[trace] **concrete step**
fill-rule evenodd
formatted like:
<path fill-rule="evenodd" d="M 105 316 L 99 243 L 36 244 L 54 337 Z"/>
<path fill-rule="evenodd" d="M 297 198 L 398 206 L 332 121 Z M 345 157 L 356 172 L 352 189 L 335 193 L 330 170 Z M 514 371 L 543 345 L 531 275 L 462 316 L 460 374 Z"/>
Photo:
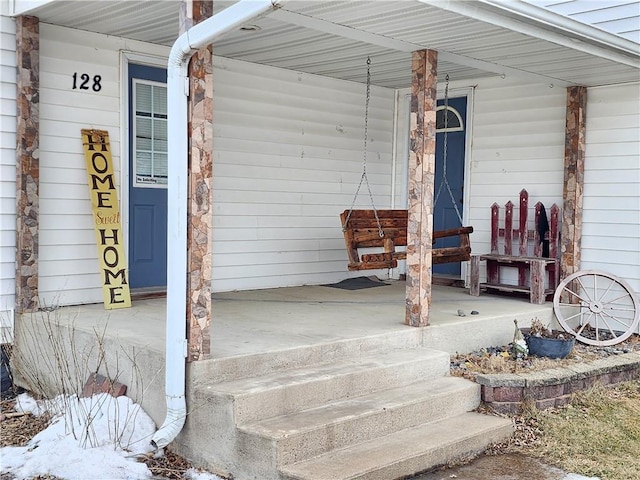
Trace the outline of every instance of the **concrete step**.
<path fill-rule="evenodd" d="M 277 461 L 280 465 L 293 463 L 325 453 L 331 450 L 387 435 L 396 431 L 467 412 L 476 408 L 480 401 L 480 385 L 458 377 L 442 377 L 335 402 L 315 408 L 267 419 L 240 427 L 240 436 L 255 437 L 252 441 L 243 441 L 242 445 L 250 445 L 256 449 L 253 457 L 268 461 L 262 467 L 257 466 L 257 471 L 265 471 Z"/>
<path fill-rule="evenodd" d="M 346 358 L 355 358 L 396 349 L 417 348 L 422 345 L 423 335 L 423 329 L 408 327 L 402 330 L 375 335 L 369 335 L 361 337 L 259 353 L 214 358 L 192 363 L 191 367 L 194 372 L 194 378 L 207 378 L 217 382 L 222 382 L 268 374 L 276 370 L 288 369 L 294 364 L 297 368 L 342 360 Z"/>
<path fill-rule="evenodd" d="M 504 418 L 473 413 L 465 413 L 457 416 L 425 424 L 361 443 L 345 448 L 339 449 L 296 463 L 290 464 L 280 468 L 281 479 L 289 480 L 393 480 L 423 472 L 440 465 L 477 454 L 485 449 L 489 444 L 507 439 L 512 434 L 513 428 L 511 420 Z"/>
<path fill-rule="evenodd" d="M 449 355 L 445 352 L 422 348 L 397 350 L 354 358 L 346 358 L 331 363 L 283 370 L 260 376 L 198 386 L 196 390 L 196 396 L 203 399 L 214 397 L 233 408 L 233 417 L 237 426 L 263 419 L 274 417 L 318 406 L 341 399 L 365 395 L 369 393 L 448 375 L 449 371 Z"/>

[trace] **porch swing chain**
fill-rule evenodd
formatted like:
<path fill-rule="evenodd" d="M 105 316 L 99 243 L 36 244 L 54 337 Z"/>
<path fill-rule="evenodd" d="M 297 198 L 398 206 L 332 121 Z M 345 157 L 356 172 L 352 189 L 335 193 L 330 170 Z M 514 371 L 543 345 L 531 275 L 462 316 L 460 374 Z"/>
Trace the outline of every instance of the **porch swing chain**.
<path fill-rule="evenodd" d="M 352 213 L 361 187 L 364 180 L 367 187 L 378 230 L 379 237 L 384 238 L 384 232 L 375 205 L 373 196 L 366 172 L 367 160 L 368 126 L 368 118 L 370 98 L 371 82 L 370 68 L 371 62 L 370 56 L 367 59 L 366 92 L 366 97 L 364 123 L 364 135 L 363 158 L 363 171 L 351 206 L 348 213 L 345 221 L 342 227 L 343 232 L 346 231 L 347 226 Z"/>
<path fill-rule="evenodd" d="M 444 129 L 443 152 L 443 173 L 442 180 L 439 186 L 434 202 L 434 208 L 437 202 L 443 187 L 446 186 L 448 192 L 456 213 L 461 225 L 463 225 L 463 219 L 454 196 L 447 177 L 447 163 L 448 141 L 448 122 L 449 110 L 448 106 L 449 102 L 449 75 L 447 74 L 445 78 L 446 82 L 445 88 L 444 105 Z"/>

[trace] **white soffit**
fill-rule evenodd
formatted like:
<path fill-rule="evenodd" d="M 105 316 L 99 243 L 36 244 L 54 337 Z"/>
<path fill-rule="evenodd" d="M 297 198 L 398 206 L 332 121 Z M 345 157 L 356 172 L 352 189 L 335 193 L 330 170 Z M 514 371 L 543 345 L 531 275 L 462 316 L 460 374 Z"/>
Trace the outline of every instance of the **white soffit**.
<path fill-rule="evenodd" d="M 560 86 L 575 84 L 590 86 L 635 81 L 639 78 L 639 69 L 545 40 L 415 0 L 377 1 L 327 1 L 283 0 L 281 9 L 252 23 L 261 27 L 258 31 L 235 31 L 217 41 L 213 47 L 216 55 L 315 74 L 361 82 L 366 79 L 366 56 L 372 57 L 372 83 L 391 88 L 404 88 L 410 86 L 411 68 L 411 50 L 431 48 L 439 51 L 439 72 L 442 79 L 446 73 L 453 80 L 468 80 L 497 75 L 513 76 Z M 39 17 L 42 22 L 170 46 L 178 35 L 178 2 L 171 0 L 84 1 L 56 0 L 28 13 Z M 214 11 L 219 11 L 236 2 L 215 0 Z M 475 5 L 482 4 L 477 0 L 473 2 L 454 2 Z"/>
<path fill-rule="evenodd" d="M 25 14 L 38 16 L 41 22 L 83 30 L 128 38 L 168 46 L 172 45 L 178 35 L 179 1 L 120 1 L 106 0 L 90 1 L 68 0 L 54 0 Z"/>

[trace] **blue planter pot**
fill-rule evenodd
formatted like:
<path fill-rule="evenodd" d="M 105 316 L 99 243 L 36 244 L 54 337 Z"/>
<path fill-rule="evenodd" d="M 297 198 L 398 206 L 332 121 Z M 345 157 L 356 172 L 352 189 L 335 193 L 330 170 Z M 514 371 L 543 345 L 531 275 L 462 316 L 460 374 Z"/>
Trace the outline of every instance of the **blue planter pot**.
<path fill-rule="evenodd" d="M 554 359 L 567 357 L 573 349 L 575 342 L 575 338 L 565 339 L 560 339 L 532 336 L 528 334 L 525 338 L 529 351 L 529 355 L 535 355 L 541 357 L 555 358 Z"/>

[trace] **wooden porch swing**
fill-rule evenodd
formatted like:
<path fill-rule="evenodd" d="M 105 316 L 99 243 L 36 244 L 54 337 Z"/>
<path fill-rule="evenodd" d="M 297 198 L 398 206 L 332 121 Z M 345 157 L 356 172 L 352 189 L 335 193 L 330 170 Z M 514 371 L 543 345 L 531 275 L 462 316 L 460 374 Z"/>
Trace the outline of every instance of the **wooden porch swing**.
<path fill-rule="evenodd" d="M 340 214 L 349 261 L 348 270 L 363 270 L 396 268 L 398 260 L 406 259 L 406 250 L 397 251 L 395 247 L 407 247 L 407 234 L 408 214 L 407 210 L 393 210 L 346 210 Z M 459 236 L 459 245 L 454 247 L 433 248 L 432 253 L 432 263 L 437 264 L 466 261 L 471 259 L 471 250 L 469 234 L 473 232 L 473 227 L 468 226 L 433 232 L 433 242 L 440 238 Z M 382 253 L 368 253 L 358 254 L 360 248 L 384 248 Z"/>
<path fill-rule="evenodd" d="M 348 270 L 364 270 L 396 268 L 399 260 L 406 259 L 406 250 L 396 250 L 396 247 L 407 247 L 408 211 L 399 209 L 376 210 L 366 171 L 368 126 L 368 113 L 370 97 L 370 57 L 367 61 L 366 99 L 364 128 L 363 171 L 351 207 L 340 214 L 342 228 L 349 261 Z M 438 239 L 456 236 L 460 238 L 457 247 L 432 248 L 432 263 L 437 264 L 467 261 L 471 259 L 471 250 L 469 234 L 473 232 L 473 227 L 469 226 L 433 232 L 433 243 Z M 447 188 L 461 224 L 463 221 L 447 179 L 446 166 L 447 142 L 448 92 L 449 79 L 448 74 L 446 78 L 444 129 L 444 159 L 443 180 L 437 193 L 436 203 L 443 186 Z M 372 206 L 372 210 L 355 210 L 354 206 L 363 182 L 366 184 Z M 381 253 L 359 253 L 359 249 L 383 248 Z"/>

